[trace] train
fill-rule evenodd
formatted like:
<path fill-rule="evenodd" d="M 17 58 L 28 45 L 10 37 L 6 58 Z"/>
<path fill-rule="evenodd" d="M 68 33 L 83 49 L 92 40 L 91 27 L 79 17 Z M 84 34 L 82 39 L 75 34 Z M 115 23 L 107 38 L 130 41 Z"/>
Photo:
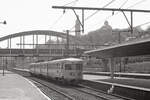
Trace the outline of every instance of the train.
<path fill-rule="evenodd" d="M 31 63 L 29 66 L 29 71 L 31 75 L 40 76 L 44 77 L 48 79 L 53 79 L 53 80 L 61 82 L 61 83 L 76 84 L 80 83 L 83 78 L 83 73 L 82 75 L 83 67 L 83 60 L 78 58 L 63 58 L 65 59 L 60 59 L 48 61 L 41 62 L 35 63 Z"/>

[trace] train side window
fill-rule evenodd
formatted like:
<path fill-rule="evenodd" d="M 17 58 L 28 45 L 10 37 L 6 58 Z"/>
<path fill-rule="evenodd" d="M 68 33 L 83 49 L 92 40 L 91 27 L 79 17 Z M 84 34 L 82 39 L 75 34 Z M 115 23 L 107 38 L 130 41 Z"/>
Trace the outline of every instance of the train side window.
<path fill-rule="evenodd" d="M 71 64 L 65 64 L 65 70 L 73 70 L 71 68 Z"/>

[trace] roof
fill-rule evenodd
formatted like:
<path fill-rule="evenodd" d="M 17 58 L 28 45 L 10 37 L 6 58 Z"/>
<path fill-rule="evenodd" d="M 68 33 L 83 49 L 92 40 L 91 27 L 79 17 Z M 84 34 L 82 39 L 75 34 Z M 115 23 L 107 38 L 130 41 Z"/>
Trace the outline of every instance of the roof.
<path fill-rule="evenodd" d="M 77 58 L 63 58 L 65 59 L 60 59 L 48 61 L 41 62 L 35 63 L 31 63 L 31 65 L 34 64 L 43 64 L 46 63 L 44 64 L 48 63 L 52 63 L 61 62 L 68 61 L 73 62 L 71 61 L 76 62 L 82 62 L 84 60 Z"/>
<path fill-rule="evenodd" d="M 148 39 L 132 41 L 120 44 L 119 44 L 112 46 L 102 48 L 93 50 L 87 51 L 84 53 L 92 56 L 103 57 L 101 58 L 114 57 L 119 57 L 132 56 L 147 55 L 149 55 L 150 53 L 150 38 Z"/>

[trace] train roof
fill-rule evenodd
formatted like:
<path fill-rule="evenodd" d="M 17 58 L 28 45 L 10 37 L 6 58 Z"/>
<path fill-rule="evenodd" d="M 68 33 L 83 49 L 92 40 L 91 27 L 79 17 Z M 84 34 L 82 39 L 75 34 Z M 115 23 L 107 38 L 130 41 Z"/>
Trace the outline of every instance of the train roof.
<path fill-rule="evenodd" d="M 71 62 L 72 61 L 76 62 L 80 62 L 84 60 L 77 58 L 63 58 L 65 59 L 60 59 L 49 61 L 50 62 L 55 63 L 53 62 L 57 62 L 70 61 Z"/>
<path fill-rule="evenodd" d="M 77 58 L 63 58 L 65 59 L 60 59 L 48 61 L 35 63 L 31 63 L 31 65 L 34 64 L 39 64 L 50 63 L 63 62 L 68 61 L 69 62 L 73 62 L 71 61 L 76 62 L 82 62 L 84 60 Z"/>

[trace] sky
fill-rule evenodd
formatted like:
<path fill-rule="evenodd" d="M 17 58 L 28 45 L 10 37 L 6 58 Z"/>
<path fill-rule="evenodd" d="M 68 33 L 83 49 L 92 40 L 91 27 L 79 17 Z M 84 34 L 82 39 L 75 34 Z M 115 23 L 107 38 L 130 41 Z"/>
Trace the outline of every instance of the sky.
<path fill-rule="evenodd" d="M 74 6 L 79 7 L 77 6 L 84 7 L 102 7 L 113 0 L 0 0 L 0 22 L 3 22 L 5 19 L 7 23 L 6 25 L 0 24 L 0 37 L 1 37 L 15 33 L 26 31 L 37 30 L 50 30 L 62 32 L 66 30 L 69 30 L 74 26 L 76 18 L 75 15 L 72 10 L 66 10 L 64 14 L 62 9 L 53 9 L 52 6 L 65 6 L 63 5 L 70 6 Z M 121 29 L 129 27 L 127 22 L 124 17 L 122 13 L 114 12 L 115 13 L 112 17 L 112 13 L 111 11 L 100 11 L 86 21 L 85 19 L 85 31 L 84 35 L 91 31 L 95 30 L 101 27 L 102 27 L 103 23 L 107 20 L 112 27 L 113 29 L 117 28 Z M 123 3 L 126 2 L 125 5 L 121 8 L 136 9 L 141 9 L 150 10 L 150 0 L 115 0 L 106 8 L 120 8 Z M 148 22 L 150 22 L 150 13 L 133 13 L 134 17 L 133 24 L 135 26 Z M 90 15 L 96 11 L 85 11 L 85 18 L 86 18 Z M 142 26 L 143 29 L 146 29 L 150 24 L 145 24 L 147 25 Z M 76 11 L 80 18 L 81 18 L 81 11 Z M 130 21 L 130 13 L 126 13 L 126 14 Z M 108 16 L 111 16 L 111 17 L 108 18 Z M 136 5 L 134 6 L 131 5 Z"/>

